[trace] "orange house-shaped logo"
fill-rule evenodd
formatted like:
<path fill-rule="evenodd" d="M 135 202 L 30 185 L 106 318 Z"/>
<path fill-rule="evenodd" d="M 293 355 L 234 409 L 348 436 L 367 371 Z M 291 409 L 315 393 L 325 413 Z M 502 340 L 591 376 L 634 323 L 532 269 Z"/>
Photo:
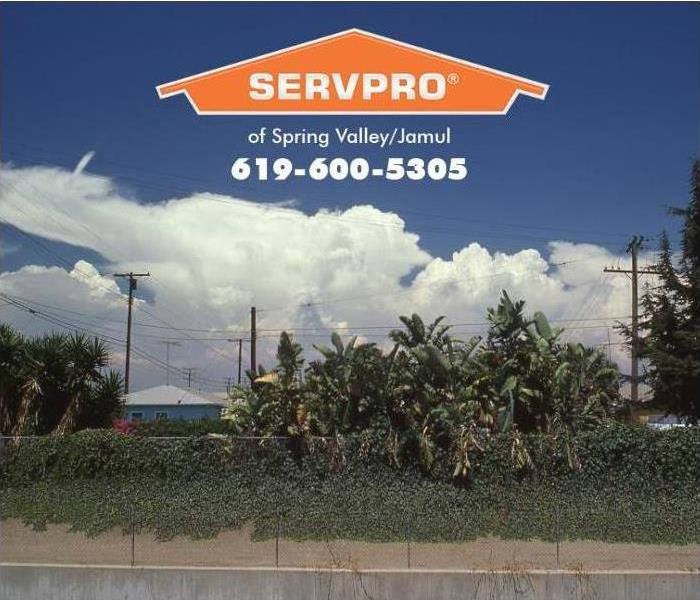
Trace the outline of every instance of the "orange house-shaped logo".
<path fill-rule="evenodd" d="M 357 29 L 342 32 L 157 86 L 158 97 L 166 98 L 183 92 L 199 115 L 345 114 L 420 114 L 505 115 L 519 94 L 544 100 L 549 85 L 534 81 Z"/>

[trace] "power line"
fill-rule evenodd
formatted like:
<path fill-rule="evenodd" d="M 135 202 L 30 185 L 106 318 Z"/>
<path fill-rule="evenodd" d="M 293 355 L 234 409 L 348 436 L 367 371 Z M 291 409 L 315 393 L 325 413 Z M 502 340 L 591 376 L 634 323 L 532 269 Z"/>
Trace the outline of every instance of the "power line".
<path fill-rule="evenodd" d="M 593 308 L 598 299 L 599 296 L 603 289 L 604 280 L 602 276 L 599 276 L 594 286 L 589 289 L 583 300 L 574 313 L 574 317 L 564 321 L 566 328 L 566 323 L 576 322 L 582 318 L 582 316 L 586 314 L 588 310 Z M 567 330 L 564 336 L 567 339 L 571 337 L 571 331 L 567 326 Z"/>
<path fill-rule="evenodd" d="M 646 274 L 659 274 L 658 269 L 654 268 L 638 269 L 638 254 L 645 239 L 644 237 L 635 235 L 628 244 L 627 251 L 631 254 L 632 260 L 632 269 L 613 268 L 605 267 L 603 273 L 619 273 L 631 275 L 632 291 L 632 298 L 631 350 L 630 399 L 633 404 L 638 402 L 639 368 L 639 364 L 638 305 L 638 276 Z"/>
<path fill-rule="evenodd" d="M 159 343 L 166 345 L 166 363 L 168 367 L 168 371 L 166 371 L 166 385 L 169 386 L 170 384 L 169 374 L 170 362 L 170 350 L 171 346 L 178 346 L 182 344 L 178 341 L 172 340 L 165 340 Z"/>
<path fill-rule="evenodd" d="M 300 304 L 296 307 L 308 307 L 340 302 L 344 302 L 374 296 L 397 295 L 412 292 L 419 284 L 415 284 L 412 286 L 402 290 L 398 290 L 392 294 L 370 294 L 363 296 L 356 296 L 345 298 L 340 298 L 333 300 L 325 300 Z M 182 328 L 177 328 L 166 321 L 154 315 L 143 307 L 139 306 L 139 309 L 152 318 L 166 324 L 167 328 L 176 331 L 185 332 L 186 330 Z M 512 274 L 509 272 L 505 272 L 484 276 L 491 278 Z M 189 336 L 187 337 L 193 341 L 202 342 L 208 341 L 209 338 L 196 338 Z M 217 348 L 209 347 L 213 351 L 220 354 L 226 358 Z M 434 285 L 434 282 L 426 282 L 421 285 Z M 573 261 L 564 261 L 559 264 L 566 264 Z M 15 187 L 15 190 L 22 195 L 22 192 Z M 462 281 L 462 279 L 456 276 L 453 278 Z M 441 283 L 449 281 L 449 280 L 441 280 Z M 478 278 L 472 276 L 472 280 Z M 145 327 L 149 324 L 141 324 Z M 108 291 L 114 293 L 112 289 Z M 269 310 L 277 310 L 275 309 L 266 309 Z M 73 270 L 76 267 L 72 266 Z M 384 225 L 387 223 L 380 223 Z"/>
<path fill-rule="evenodd" d="M 590 230 L 577 229 L 537 225 L 526 225 L 519 223 L 507 223 L 491 221 L 483 219 L 466 219 L 442 213 L 432 213 L 408 209 L 400 205 L 383 203 L 385 204 L 375 207 L 382 211 L 393 210 L 399 210 L 407 214 L 471 224 L 480 223 L 498 226 L 497 232 L 483 232 L 479 233 L 482 237 L 524 239 L 549 242 L 552 238 L 547 238 L 532 236 L 520 236 L 502 233 L 504 227 L 545 231 L 556 231 L 567 234 L 576 233 L 594 233 Z M 100 157 L 100 161 L 105 163 L 124 167 L 133 171 L 140 171 L 148 175 L 158 174 L 164 177 L 208 185 L 212 185 L 210 181 L 188 177 L 182 175 L 135 168 L 136 167 Z M 188 196 L 198 193 L 190 189 L 179 188 L 172 186 L 165 186 L 154 184 L 138 178 L 113 171 L 117 177 L 128 181 L 132 181 L 146 188 L 151 188 L 172 193 L 177 193 Z M 375 224 L 383 227 L 391 225 L 384 222 L 374 222 L 364 219 L 345 218 L 338 215 L 329 215 L 317 212 L 314 216 L 325 218 L 343 219 L 360 224 Z M 45 153 L 43 160 L 38 160 L 29 155 L 13 151 L 14 155 L 19 156 L 31 163 L 50 168 L 55 168 L 60 165 L 44 162 L 47 158 Z M 441 228 L 432 230 L 426 229 L 421 230 L 437 233 L 450 233 L 463 236 L 465 232 Z M 599 239 L 595 240 L 582 240 L 577 243 L 606 243 L 619 243 L 619 241 Z M 91 172 L 89 176 L 106 179 L 112 181 L 114 177 Z M 235 186 L 255 190 L 251 183 L 237 182 Z M 281 207 L 270 207 L 270 210 L 289 211 Z M 231 201 L 212 199 L 208 200 L 223 202 L 230 205 Z M 624 234 L 609 234 L 621 238 Z M 327 201 L 326 196 L 318 200 Z M 19 143 L 27 148 L 32 147 Z"/>
<path fill-rule="evenodd" d="M 7 302 L 24 311 L 30 314 L 68 331 L 77 331 L 89 334 L 111 345 L 123 345 L 125 340 L 110 335 L 97 332 L 93 330 L 35 309 L 13 299 L 7 295 L 0 292 L 0 296 Z M 171 368 L 162 361 L 143 350 L 139 348 L 132 346 L 132 350 L 136 355 L 157 367 L 163 369 L 167 369 L 178 374 L 182 373 L 179 369 Z M 200 378 L 203 383 L 218 381 L 214 379 Z"/>
<path fill-rule="evenodd" d="M 66 259 L 56 252 L 48 248 L 33 236 L 20 229 L 16 229 L 32 243 L 39 245 L 46 252 L 66 267 L 66 268 L 81 274 L 86 277 L 91 277 L 91 274 L 81 271 L 76 265 L 72 265 Z M 176 329 L 173 325 L 161 318 L 154 315 L 142 306 L 137 303 L 136 308 L 150 317 L 174 330 Z M 118 297 L 122 300 L 124 299 L 121 293 L 116 292 L 112 289 L 107 287 L 99 282 L 97 282 L 97 286 L 109 293 Z M 213 351 L 228 360 L 230 358 L 214 347 L 208 347 Z M 24 211 L 24 210 L 13 203 L 9 203 L 29 218 L 33 218 Z M 27 198 L 12 183 L 7 184 L 16 191 L 21 196 Z M 0 221 L 12 226 L 13 225 L 4 219 L 0 218 Z M 193 340 L 199 342 L 206 346 L 202 340 Z"/>
<path fill-rule="evenodd" d="M 464 282 L 473 281 L 479 279 L 491 279 L 507 275 L 512 275 L 512 272 L 501 272 L 478 276 L 474 276 L 467 278 L 458 275 L 454 275 L 437 281 L 426 281 L 422 283 L 414 283 L 409 287 L 398 290 L 394 292 L 382 292 L 316 301 L 313 301 L 292 305 L 258 309 L 259 312 L 270 312 L 329 305 L 370 298 L 385 297 L 391 297 L 413 292 L 416 288 L 428 286 L 442 285 L 452 282 Z"/>
<path fill-rule="evenodd" d="M 125 394 L 128 394 L 129 388 L 130 363 L 131 345 L 132 308 L 133 304 L 133 294 L 137 287 L 137 282 L 138 278 L 149 277 L 151 273 L 139 273 L 130 272 L 126 273 L 116 273 L 112 276 L 116 278 L 128 278 L 128 313 L 127 326 L 126 349 L 125 365 L 124 386 Z"/>
<path fill-rule="evenodd" d="M 4 301 L 63 329 L 80 331 L 91 334 L 107 343 L 123 344 L 125 340 L 108 335 L 104 335 L 71 322 L 56 318 L 51 315 L 23 304 L 4 293 L 0 293 L 0 298 Z M 225 385 L 215 378 L 207 378 L 196 375 L 194 368 L 184 369 L 176 369 L 161 360 L 138 348 L 133 346 L 133 353 L 162 370 L 180 375 L 185 371 L 188 376 L 190 387 L 193 382 L 206 386 L 219 389 L 223 389 Z M 386 333 L 360 334 L 366 338 L 379 338 L 386 339 Z M 301 334 L 299 338 L 326 338 L 328 334 Z M 584 325 L 575 329 L 602 328 L 607 328 L 607 325 L 596 325 L 592 326 Z M 611 345 L 623 345 L 623 343 L 615 343 Z M 462 332 L 476 334 L 480 332 Z M 606 344 L 595 344 L 595 346 L 602 346 Z M 228 338 L 227 341 L 234 341 Z"/>
<path fill-rule="evenodd" d="M 348 331 L 360 332 L 366 330 L 392 330 L 402 327 L 401 322 L 389 325 L 324 326 L 306 327 L 297 327 L 255 328 L 258 334 L 286 332 L 290 333 L 301 332 Z M 162 340 L 188 340 L 195 341 L 206 340 L 231 342 L 238 340 L 231 337 L 239 333 L 248 333 L 248 329 L 224 329 L 208 328 L 204 329 L 177 327 L 176 331 L 221 333 L 229 336 L 195 338 L 187 337 L 175 338 L 171 336 L 141 336 Z M 552 323 L 597 322 L 623 321 L 631 319 L 631 315 L 612 315 L 607 316 L 576 318 L 556 318 L 548 319 Z M 90 315 L 83 312 L 69 310 L 57 306 L 39 302 L 33 299 L 12 294 L 12 298 L 22 300 L 34 306 L 39 306 L 59 311 L 64 310 L 69 313 L 97 319 L 113 321 L 122 324 L 121 320 L 113 320 L 107 319 L 100 315 Z M 484 320 L 480 321 L 446 323 L 450 328 L 461 327 L 471 327 L 488 326 L 491 322 Z M 134 322 L 134 326 L 169 330 L 173 327 Z M 602 325 L 599 327 L 606 327 L 609 325 Z M 250 341 L 244 337 L 243 341 Z"/>

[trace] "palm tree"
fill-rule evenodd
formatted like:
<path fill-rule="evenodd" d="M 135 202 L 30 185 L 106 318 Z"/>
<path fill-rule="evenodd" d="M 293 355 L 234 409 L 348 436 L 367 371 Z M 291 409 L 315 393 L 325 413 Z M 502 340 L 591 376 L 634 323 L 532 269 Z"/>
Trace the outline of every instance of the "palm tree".
<path fill-rule="evenodd" d="M 82 334 L 73 334 L 68 337 L 65 351 L 68 365 L 66 387 L 67 404 L 55 431 L 59 434 L 64 434 L 75 430 L 78 421 L 97 393 L 102 381 L 102 371 L 108 364 L 109 356 L 104 342 L 96 338 L 89 339 Z"/>
<path fill-rule="evenodd" d="M 7 325 L 1 324 L 0 332 L 0 432 L 11 435 L 56 433 L 63 434 L 87 427 L 107 427 L 121 412 L 122 378 L 116 371 L 105 371 L 110 357 L 103 341 L 95 338 L 91 339 L 81 334 L 68 335 L 61 333 L 52 333 L 28 340 Z"/>
<path fill-rule="evenodd" d="M 0 434 L 7 434 L 11 433 L 20 402 L 20 391 L 22 384 L 22 372 L 26 365 L 25 342 L 23 336 L 3 322 L 0 326 Z"/>

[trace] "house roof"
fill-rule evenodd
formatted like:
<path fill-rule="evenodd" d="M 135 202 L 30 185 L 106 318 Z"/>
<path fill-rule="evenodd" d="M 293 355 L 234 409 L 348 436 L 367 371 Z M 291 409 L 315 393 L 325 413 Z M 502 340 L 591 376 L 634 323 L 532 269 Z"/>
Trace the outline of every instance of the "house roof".
<path fill-rule="evenodd" d="M 174 386 L 162 385 L 127 394 L 124 398 L 125 406 L 216 406 L 220 407 L 228 405 L 226 400 L 212 394 L 208 394 L 188 389 L 184 389 Z"/>

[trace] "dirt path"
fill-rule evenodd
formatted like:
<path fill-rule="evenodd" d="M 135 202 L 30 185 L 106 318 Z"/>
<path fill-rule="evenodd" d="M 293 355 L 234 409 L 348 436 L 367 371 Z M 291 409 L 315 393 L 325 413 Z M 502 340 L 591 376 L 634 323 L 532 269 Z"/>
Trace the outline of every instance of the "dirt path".
<path fill-rule="evenodd" d="M 407 568 L 410 555 L 410 567 L 433 569 L 503 568 L 557 568 L 557 549 L 555 544 L 538 541 L 520 541 L 493 539 L 482 539 L 460 544 L 426 544 L 368 543 L 339 540 L 328 542 L 297 542 L 281 539 L 277 548 L 274 540 L 253 543 L 248 529 L 221 532 L 216 538 L 204 540 L 176 539 L 166 542 L 158 542 L 148 535 L 136 535 L 134 541 L 134 556 L 136 565 L 189 566 L 275 566 L 277 553 L 280 566 L 321 568 L 333 566 L 357 568 Z M 36 532 L 15 520 L 0 521 L 0 562 L 96 564 L 131 564 L 131 538 L 113 530 L 92 539 L 69 531 L 65 526 L 50 525 L 46 532 Z M 561 543 L 559 549 L 559 565 L 563 568 L 588 570 L 597 569 L 679 570 L 700 569 L 700 545 L 675 546 L 632 544 L 612 544 L 579 541 Z"/>

